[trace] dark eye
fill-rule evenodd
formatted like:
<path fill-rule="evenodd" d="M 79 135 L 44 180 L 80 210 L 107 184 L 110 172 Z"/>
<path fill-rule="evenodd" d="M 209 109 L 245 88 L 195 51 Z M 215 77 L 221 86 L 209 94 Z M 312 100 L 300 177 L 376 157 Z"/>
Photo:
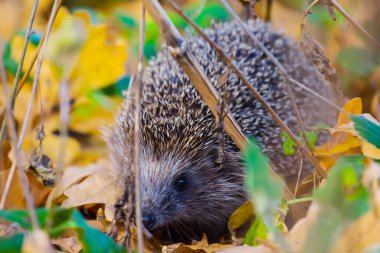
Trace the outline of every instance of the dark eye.
<path fill-rule="evenodd" d="M 184 191 L 186 189 L 188 182 L 187 178 L 185 177 L 187 176 L 182 175 L 180 176 L 175 180 L 174 185 L 175 189 L 180 192 Z"/>

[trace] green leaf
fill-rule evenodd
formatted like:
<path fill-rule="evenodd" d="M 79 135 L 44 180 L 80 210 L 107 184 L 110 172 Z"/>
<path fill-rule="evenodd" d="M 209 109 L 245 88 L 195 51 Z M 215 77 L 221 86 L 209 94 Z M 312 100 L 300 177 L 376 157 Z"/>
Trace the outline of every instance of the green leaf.
<path fill-rule="evenodd" d="M 71 217 L 74 209 L 53 208 L 55 209 L 35 209 L 36 213 L 37 219 L 41 228 L 45 229 L 48 220 L 52 219 L 52 224 L 50 224 L 53 230 L 56 226 L 60 226 L 64 223 L 68 221 Z M 32 228 L 30 217 L 27 210 L 0 210 L 0 218 L 8 221 L 12 223 L 16 223 L 22 228 L 31 232 Z M 62 232 L 64 231 L 59 231 Z M 55 235 L 50 235 L 53 236 Z"/>
<path fill-rule="evenodd" d="M 18 68 L 18 64 L 11 56 L 11 52 L 12 50 L 10 42 L 9 41 L 5 44 L 3 56 L 3 61 L 4 67 L 6 71 L 14 76 L 15 76 L 16 73 Z"/>
<path fill-rule="evenodd" d="M 134 19 L 134 18 L 123 13 L 116 13 L 115 15 L 118 21 L 129 29 L 132 28 L 136 28 L 138 27 L 137 23 Z"/>
<path fill-rule="evenodd" d="M 297 145 L 288 135 L 286 132 L 282 132 L 280 136 L 284 141 L 282 147 L 284 154 L 288 156 L 296 154 L 295 153 L 295 148 Z M 308 143 L 307 145 L 312 149 L 314 149 L 318 138 L 318 135 L 316 131 L 305 131 L 306 139 Z M 300 133 L 298 137 L 297 135 L 297 139 L 304 144 L 304 139 L 300 137 Z"/>
<path fill-rule="evenodd" d="M 250 227 L 244 238 L 244 244 L 250 245 L 252 246 L 256 246 L 260 243 L 257 242 L 257 239 L 261 239 L 266 240 L 269 232 L 268 228 L 266 227 L 264 223 L 260 218 L 256 218 Z"/>
<path fill-rule="evenodd" d="M 354 124 L 355 130 L 366 140 L 378 148 L 380 148 L 380 125 L 368 119 L 361 115 L 353 115 L 349 117 Z"/>
<path fill-rule="evenodd" d="M 281 135 L 281 137 L 284 137 L 284 141 L 282 147 L 284 154 L 288 156 L 295 154 L 295 149 L 293 148 L 297 145 L 296 144 L 284 131 Z"/>
<path fill-rule="evenodd" d="M 312 131 L 306 131 L 305 133 L 308 144 L 311 149 L 314 149 L 315 147 L 315 145 L 317 141 L 318 134 L 316 132 Z"/>
<path fill-rule="evenodd" d="M 114 96 L 123 97 L 123 92 L 127 90 L 128 89 L 131 78 L 131 76 L 129 75 L 125 75 L 114 83 L 114 84 L 107 86 L 99 90 L 102 92 L 102 93 L 108 96 Z"/>
<path fill-rule="evenodd" d="M 369 196 L 366 188 L 361 184 L 360 179 L 364 169 L 364 158 L 361 156 L 351 156 L 338 159 L 337 163 L 330 171 L 325 186 L 315 192 L 315 200 L 323 204 L 331 206 L 341 212 L 345 218 L 356 219 L 369 210 L 370 207 Z"/>
<path fill-rule="evenodd" d="M 280 202 L 282 194 L 282 190 L 281 183 L 278 178 L 273 178 L 270 172 L 270 165 L 268 159 L 262 152 L 257 144 L 254 139 L 249 139 L 244 156 L 246 166 L 246 170 L 245 185 L 248 191 L 253 197 L 253 202 L 257 212 L 260 216 L 272 215 Z"/>
<path fill-rule="evenodd" d="M 85 220 L 79 212 L 75 209 L 73 216 L 75 222 L 78 226 L 76 229 L 79 239 L 81 242 L 83 247 L 83 251 L 87 253 L 95 253 L 99 252 L 110 253 L 121 253 L 126 251 L 118 245 L 110 238 L 105 235 L 105 234 L 98 230 L 93 228 L 87 224 Z"/>
<path fill-rule="evenodd" d="M 116 244 L 113 240 L 100 231 L 88 225 L 85 220 L 79 212 L 72 208 L 68 209 L 58 208 L 52 209 L 36 209 L 36 213 L 38 221 L 42 229 L 47 229 L 48 221 L 51 221 L 48 232 L 49 236 L 53 238 L 58 236 L 68 229 L 74 229 L 78 234 L 79 239 L 83 247 L 83 252 L 88 253 L 104 252 L 115 253 L 124 252 L 122 248 Z M 29 216 L 28 211 L 24 210 L 0 210 L 0 218 L 10 222 L 19 224 L 21 228 L 28 230 L 32 230 L 32 228 Z M 20 240 L 22 245 L 22 238 L 18 237 L 15 239 L 4 239 L 5 241 L 0 241 L 0 249 L 8 247 L 11 248 L 11 247 L 15 248 Z M 1 250 L 0 252 L 7 252 Z M 8 252 L 14 252 L 13 250 Z"/>
<path fill-rule="evenodd" d="M 29 38 L 30 42 L 35 46 L 39 46 L 38 45 L 42 38 L 42 34 L 35 31 L 33 32 L 32 32 Z M 16 36 L 17 35 L 24 37 L 25 37 L 26 33 L 26 31 L 24 30 L 19 30 L 16 32 Z"/>
<path fill-rule="evenodd" d="M 0 210 L 0 219 L 2 219 L 8 221 L 12 223 L 16 223 L 22 228 L 26 230 L 32 230 L 32 227 L 28 211 L 26 210 Z"/>
<path fill-rule="evenodd" d="M 315 199 L 320 206 L 317 220 L 309 230 L 307 239 L 305 243 L 306 247 L 303 252 L 312 253 L 322 253 L 329 252 L 331 246 L 336 239 L 343 230 L 354 221 L 370 210 L 370 197 L 367 189 L 361 183 L 360 179 L 364 171 L 364 156 L 350 156 L 338 159 L 336 165 L 331 169 L 327 179 L 326 184 L 319 189 L 315 191 L 314 195 Z"/>
<path fill-rule="evenodd" d="M 17 253 L 22 252 L 22 247 L 23 243 L 24 235 L 19 233 L 8 237 L 1 237 L 0 240 L 0 252 L 3 253 Z"/>

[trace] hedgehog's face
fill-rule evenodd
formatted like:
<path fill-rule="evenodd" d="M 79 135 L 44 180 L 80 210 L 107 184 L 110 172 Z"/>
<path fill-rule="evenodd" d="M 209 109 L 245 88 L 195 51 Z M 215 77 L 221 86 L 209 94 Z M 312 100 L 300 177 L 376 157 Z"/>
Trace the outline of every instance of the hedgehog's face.
<path fill-rule="evenodd" d="M 141 183 L 142 201 L 143 221 L 144 225 L 147 229 L 152 230 L 169 224 L 173 225 L 191 220 L 193 214 L 189 213 L 189 209 L 196 211 L 195 205 L 198 201 L 196 194 L 200 191 L 201 187 L 199 182 L 205 180 L 205 175 L 199 172 L 204 168 L 197 163 L 188 162 L 174 155 L 167 155 L 154 160 L 149 157 L 144 157 L 141 162 Z M 207 187 L 206 183 L 203 187 Z"/>
<path fill-rule="evenodd" d="M 197 239 L 201 238 L 205 224 L 215 228 L 221 224 L 226 225 L 229 216 L 234 209 L 242 202 L 240 194 L 242 190 L 241 179 L 241 173 L 236 173 L 236 169 L 240 166 L 238 154 L 232 159 L 228 159 L 229 168 L 222 168 L 215 161 L 217 158 L 217 151 L 215 148 L 211 150 L 201 150 L 190 159 L 180 155 L 176 155 L 175 152 L 153 159 L 150 152 L 141 152 L 141 181 L 142 203 L 143 223 L 145 227 L 159 237 L 163 237 L 170 242 L 179 241 L 184 241 L 188 238 Z"/>

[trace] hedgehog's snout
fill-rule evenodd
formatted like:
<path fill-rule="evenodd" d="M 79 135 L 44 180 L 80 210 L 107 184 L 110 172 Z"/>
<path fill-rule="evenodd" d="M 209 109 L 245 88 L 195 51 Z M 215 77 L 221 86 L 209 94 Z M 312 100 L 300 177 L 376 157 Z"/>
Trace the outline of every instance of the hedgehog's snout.
<path fill-rule="evenodd" d="M 153 214 L 150 213 L 146 214 L 148 213 L 143 213 L 142 221 L 144 226 L 145 226 L 146 229 L 151 230 L 156 224 L 156 216 Z"/>

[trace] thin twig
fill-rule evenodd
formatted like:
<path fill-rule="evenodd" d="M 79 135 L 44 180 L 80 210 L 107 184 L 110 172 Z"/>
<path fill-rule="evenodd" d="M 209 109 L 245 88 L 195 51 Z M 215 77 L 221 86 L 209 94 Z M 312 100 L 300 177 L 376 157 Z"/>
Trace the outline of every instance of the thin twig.
<path fill-rule="evenodd" d="M 311 151 L 303 144 L 299 141 L 297 137 L 282 120 L 268 103 L 264 99 L 248 80 L 247 78 L 236 65 L 231 58 L 224 53 L 223 49 L 214 42 L 190 19 L 186 15 L 181 9 L 175 2 L 171 0 L 167 0 L 170 6 L 181 16 L 200 34 L 202 38 L 206 40 L 223 60 L 232 68 L 237 75 L 261 104 L 265 107 L 272 117 L 290 137 L 297 145 L 309 159 L 321 174 L 324 175 L 325 171 L 323 169 L 319 168 L 319 164 L 313 156 Z M 292 99 L 295 110 L 300 122 L 301 129 L 304 130 L 302 120 L 296 105 L 295 100 L 289 84 L 288 92 Z M 305 142 L 306 144 L 306 136 L 304 133 Z M 278 63 L 282 69 L 282 64 Z M 278 60 L 274 58 L 276 62 Z M 286 74 L 286 70 L 284 69 L 284 70 Z"/>
<path fill-rule="evenodd" d="M 186 43 L 178 31 L 169 19 L 162 7 L 157 0 L 143 0 L 145 7 L 150 15 L 157 25 L 163 36 L 166 42 L 172 49 L 173 56 L 179 65 L 190 79 L 201 97 L 216 118 L 218 113 L 216 109 L 218 102 L 221 99 L 215 88 L 195 59 L 190 50 L 186 50 Z M 247 139 L 230 111 L 226 107 L 226 115 L 224 123 L 225 130 L 235 143 L 240 150 L 242 150 L 246 147 Z M 306 211 L 306 207 L 303 205 L 298 205 L 293 208 L 293 214 L 296 218 L 303 217 Z M 294 198 L 293 194 L 287 186 L 283 184 L 284 190 L 284 199 L 289 200 Z M 278 176 L 272 169 L 271 171 L 274 175 Z M 175 49 L 177 53 L 174 55 Z"/>
<path fill-rule="evenodd" d="M 133 87 L 135 91 L 134 101 L 135 105 L 134 118 L 134 159 L 135 181 L 135 194 L 136 222 L 137 230 L 138 248 L 138 252 L 144 252 L 142 225 L 141 195 L 140 182 L 141 178 L 140 157 L 140 107 L 142 88 L 142 82 L 143 62 L 144 52 L 145 30 L 145 8 L 142 3 L 140 20 L 139 39 L 139 58 L 137 74 L 137 79 L 135 83 L 136 87 Z"/>
<path fill-rule="evenodd" d="M 328 0 L 334 7 L 337 11 L 341 13 L 344 17 L 366 37 L 379 49 L 380 49 L 380 42 L 379 42 L 370 34 L 357 22 L 345 11 L 343 7 L 342 8 L 336 0 Z"/>
<path fill-rule="evenodd" d="M 36 61 L 42 46 L 46 36 L 46 32 L 44 32 L 38 45 L 31 60 L 31 62 L 29 66 L 25 72 L 21 80 L 17 91 L 16 96 L 16 98 L 23 87 L 23 86 L 27 80 Z M 55 19 L 59 10 L 59 8 L 58 7 L 53 14 L 52 12 L 52 15 L 54 15 L 54 19 Z M 60 8 L 60 6 L 62 5 L 63 0 L 60 0 L 58 4 Z"/>
<path fill-rule="evenodd" d="M 39 225 L 37 220 L 35 211 L 33 198 L 30 192 L 29 182 L 25 173 L 25 171 L 21 162 L 21 150 L 18 146 L 16 126 L 13 116 L 11 112 L 11 107 L 6 106 L 6 113 L 8 116 L 6 120 L 8 125 L 9 133 L 11 138 L 11 142 L 13 155 L 14 160 L 10 171 L 8 175 L 8 178 L 15 173 L 16 163 L 19 168 L 18 173 L 20 182 L 26 201 L 27 208 L 30 216 L 32 225 L 34 229 L 38 229 Z M 0 74 L 2 77 L 3 90 L 7 104 L 10 105 L 9 101 L 8 84 L 6 78 L 6 74 L 4 70 L 3 65 L 2 57 L 0 57 L 0 63 L 1 69 Z M 9 192 L 11 184 L 7 181 L 0 204 L 0 209 L 4 209 L 6 199 L 5 191 Z"/>
<path fill-rule="evenodd" d="M 32 91 L 28 105 L 25 115 L 19 139 L 18 140 L 16 150 L 20 151 L 22 147 L 26 134 L 29 122 L 34 101 L 35 101 L 35 97 L 39 81 L 39 77 L 41 70 L 43 60 L 43 56 L 45 51 L 48 39 L 54 21 L 54 17 L 55 16 L 51 15 L 49 19 L 48 24 L 46 31 L 46 38 L 43 43 L 41 51 L 38 57 L 36 72 L 32 88 Z M 3 209 L 9 190 L 11 183 L 13 179 L 16 166 L 14 165 L 15 161 L 14 160 L 9 174 L 7 179 L 6 186 L 3 192 L 0 204 L 0 209 Z M 55 9 L 60 7 L 58 4 L 59 0 L 55 0 L 52 13 L 57 10 Z"/>
<path fill-rule="evenodd" d="M 19 83 L 20 80 L 26 54 L 27 48 L 29 42 L 30 36 L 33 32 L 32 29 L 38 6 L 39 0 L 34 0 L 34 3 L 32 8 L 32 12 L 28 23 L 27 30 L 25 35 L 25 39 L 22 52 L 21 54 L 20 61 L 15 77 L 11 94 L 11 96 L 8 100 L 7 107 L 11 108 L 10 109 L 11 115 L 13 115 L 13 111 L 15 102 L 15 98 Z M 7 114 L 5 114 L 4 117 L 1 128 L 0 133 L 0 150 L 1 152 L 2 143 L 4 139 L 6 130 L 6 122 Z"/>
<path fill-rule="evenodd" d="M 300 163 L 298 173 L 296 185 L 295 187 L 294 196 L 297 197 L 298 187 L 299 187 L 300 179 L 303 167 L 303 157 L 300 158 Z"/>
<path fill-rule="evenodd" d="M 304 12 L 304 13 L 301 18 L 301 23 L 300 21 L 301 27 L 304 22 L 304 19 L 307 18 L 305 17 L 311 13 L 311 9 L 321 0 L 314 0 L 306 9 Z"/>

